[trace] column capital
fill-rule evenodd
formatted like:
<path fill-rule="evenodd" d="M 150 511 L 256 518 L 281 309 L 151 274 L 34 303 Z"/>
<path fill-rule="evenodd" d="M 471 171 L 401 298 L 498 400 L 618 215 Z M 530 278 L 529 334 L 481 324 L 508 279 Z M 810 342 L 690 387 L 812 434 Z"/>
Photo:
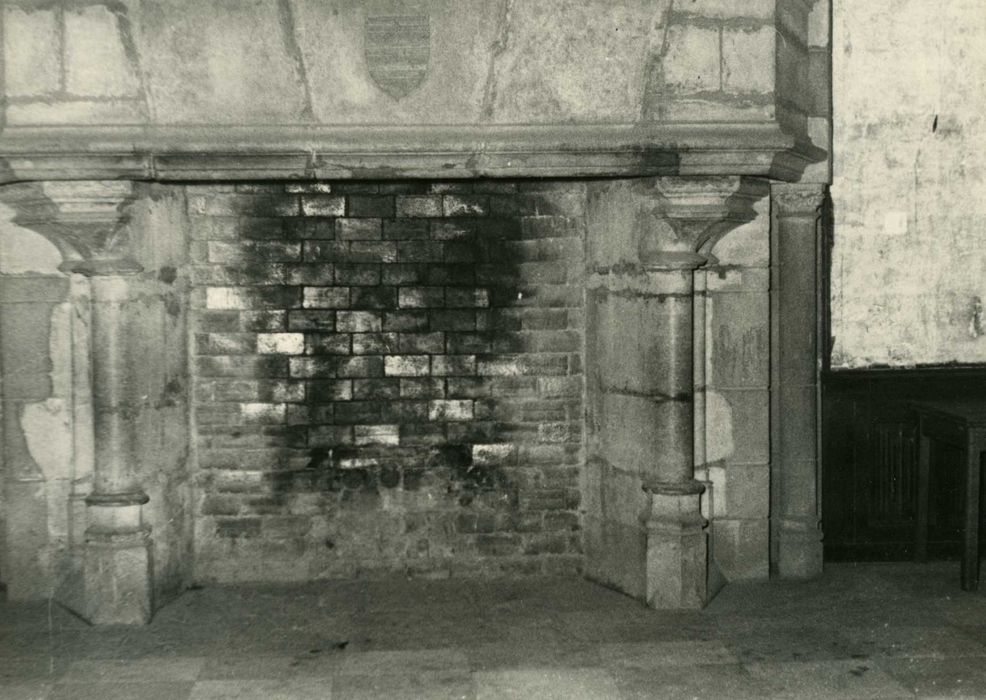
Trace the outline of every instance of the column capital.
<path fill-rule="evenodd" d="M 62 270 L 92 276 L 108 274 L 131 274 L 142 270 L 133 259 L 130 230 L 131 206 L 139 197 L 138 185 L 130 181 L 46 181 L 6 185 L 0 191 L 0 201 L 14 209 L 17 223 L 46 237 L 58 248 L 64 259 Z"/>
<path fill-rule="evenodd" d="M 784 217 L 816 217 L 825 200 L 828 186 L 821 184 L 774 184 L 771 189 L 772 201 L 779 216 Z"/>
<path fill-rule="evenodd" d="M 730 176 L 726 177 L 667 177 L 653 178 L 654 207 L 651 220 L 646 222 L 639 245 L 640 259 L 645 268 L 658 270 L 665 269 L 692 270 L 708 262 L 707 251 L 723 236 L 733 229 L 754 219 L 756 215 L 754 204 L 769 193 L 768 182 L 762 179 Z"/>

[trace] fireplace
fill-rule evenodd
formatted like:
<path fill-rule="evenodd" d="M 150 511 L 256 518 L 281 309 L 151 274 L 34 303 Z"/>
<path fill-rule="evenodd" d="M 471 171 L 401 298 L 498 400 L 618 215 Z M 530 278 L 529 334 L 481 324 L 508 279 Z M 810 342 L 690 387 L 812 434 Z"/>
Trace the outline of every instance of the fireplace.
<path fill-rule="evenodd" d="M 95 623 L 146 622 L 155 608 L 191 584 L 387 576 L 587 575 L 660 608 L 700 608 L 728 581 L 769 575 L 807 577 L 820 570 L 815 434 L 818 220 L 826 186 L 805 171 L 826 155 L 809 139 L 815 102 L 808 85 L 810 2 L 694 2 L 560 3 L 547 17 L 544 4 L 379 0 L 340 4 L 274 0 L 233 7 L 219 2 L 130 6 L 4 4 L 6 111 L 1 140 L 0 350 L 4 443 L 0 578 L 14 598 L 50 595 Z"/>

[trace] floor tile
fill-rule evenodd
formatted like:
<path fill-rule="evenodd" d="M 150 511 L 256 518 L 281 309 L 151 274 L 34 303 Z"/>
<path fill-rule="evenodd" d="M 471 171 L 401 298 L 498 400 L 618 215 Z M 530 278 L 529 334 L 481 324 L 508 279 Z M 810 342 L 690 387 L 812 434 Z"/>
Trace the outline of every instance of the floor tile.
<path fill-rule="evenodd" d="M 602 664 L 612 668 L 626 668 L 644 670 L 663 668 L 669 666 L 682 666 L 686 667 L 698 665 L 733 664 L 739 663 L 737 656 L 719 641 L 672 641 L 668 642 L 614 643 L 600 645 L 596 652 Z"/>
<path fill-rule="evenodd" d="M 53 685 L 49 700 L 188 700 L 192 687 L 192 683 L 182 682 L 149 682 L 145 683 L 129 682 L 101 682 L 97 683 L 60 683 Z"/>
<path fill-rule="evenodd" d="M 263 680 L 218 680 L 198 681 L 192 688 L 188 700 L 330 700 L 333 696 L 331 680 L 323 679 L 293 679 Z"/>
<path fill-rule="evenodd" d="M 525 698 L 536 698 L 540 700 L 613 700 L 623 698 L 614 678 L 606 671 L 599 669 L 572 669 L 542 668 L 538 669 L 509 670 L 478 672 L 474 674 L 477 700 L 493 700 Z"/>
<path fill-rule="evenodd" d="M 64 658 L 44 655 L 25 658 L 8 658 L 0 659 L 0 687 L 4 687 L 6 683 L 33 681 L 54 681 L 60 678 L 64 673 L 68 663 Z"/>
<path fill-rule="evenodd" d="M 794 617 L 788 625 L 759 625 L 731 627 L 727 624 L 721 626 L 721 641 L 741 662 L 762 662 L 766 661 L 781 662 L 794 661 L 798 662 L 853 659 L 866 657 L 866 652 L 862 645 L 847 638 L 836 628 L 802 624 L 801 620 Z"/>
<path fill-rule="evenodd" d="M 948 626 L 934 627 L 884 624 L 876 627 L 860 628 L 848 627 L 843 629 L 842 634 L 852 639 L 866 655 L 878 657 L 944 658 L 958 656 L 971 656 L 986 657 L 986 645 L 978 642 L 958 628 Z M 981 658 L 982 663 L 986 664 L 986 658 Z"/>
<path fill-rule="evenodd" d="M 690 666 L 667 666 L 645 670 L 629 668 L 613 670 L 613 674 L 620 690 L 626 700 L 668 700 L 704 698 L 717 698 L 733 700 L 750 700 L 768 697 L 765 684 L 753 676 L 740 663 Z"/>
<path fill-rule="evenodd" d="M 760 663 L 746 665 L 751 675 L 764 683 L 771 697 L 804 699 L 813 698 L 900 698 L 909 695 L 909 691 L 873 662 L 847 660 L 839 661 Z"/>
<path fill-rule="evenodd" d="M 470 668 L 475 671 L 499 670 L 512 668 L 517 669 L 546 668 L 556 667 L 563 668 L 596 667 L 602 664 L 598 648 L 594 645 L 554 640 L 542 641 L 513 641 L 507 644 L 499 643 L 473 645 L 464 650 L 468 657 Z"/>
<path fill-rule="evenodd" d="M 343 650 L 332 653 L 326 653 L 295 655 L 233 655 L 211 658 L 206 661 L 198 677 L 199 680 L 270 680 L 297 677 L 314 677 L 329 678 L 338 671 L 342 663 Z"/>
<path fill-rule="evenodd" d="M 340 673 L 358 675 L 391 674 L 450 671 L 467 671 L 469 667 L 468 659 L 464 651 L 452 649 L 432 649 L 434 650 L 356 652 L 345 656 L 341 662 Z"/>
<path fill-rule="evenodd" d="M 52 684 L 48 682 L 20 682 L 7 683 L 0 681 L 0 696 L 5 700 L 47 700 L 50 696 L 52 689 Z"/>
<path fill-rule="evenodd" d="M 986 665 L 980 657 L 963 657 L 944 659 L 915 658 L 907 659 L 886 659 L 879 662 L 880 666 L 910 692 L 916 693 L 920 697 L 986 697 Z"/>
<path fill-rule="evenodd" d="M 196 680 L 205 663 L 205 658 L 183 658 L 153 657 L 133 660 L 84 659 L 72 662 L 68 667 L 62 679 L 66 682 L 129 682 L 184 681 L 188 682 Z"/>
<path fill-rule="evenodd" d="M 399 673 L 356 674 L 342 673 L 335 678 L 333 688 L 336 697 L 352 700 L 472 700 L 475 696 L 473 681 L 470 674 L 465 671 L 444 670 L 438 671 Z"/>

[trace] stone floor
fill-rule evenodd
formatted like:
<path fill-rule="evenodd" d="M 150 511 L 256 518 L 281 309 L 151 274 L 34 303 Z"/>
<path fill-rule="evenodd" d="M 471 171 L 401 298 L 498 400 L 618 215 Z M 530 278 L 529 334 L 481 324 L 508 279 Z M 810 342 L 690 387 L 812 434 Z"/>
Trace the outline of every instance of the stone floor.
<path fill-rule="evenodd" d="M 957 564 L 907 565 L 830 565 L 822 579 L 807 583 L 732 584 L 702 613 L 655 612 L 604 588 L 579 580 L 528 580 L 516 582 L 418 581 L 322 583 L 296 588 L 210 588 L 191 591 L 163 609 L 148 628 L 91 628 L 54 605 L 0 603 L 0 698 L 140 699 L 413 698 L 726 698 L 771 697 L 807 698 L 986 697 L 986 595 L 959 591 Z"/>

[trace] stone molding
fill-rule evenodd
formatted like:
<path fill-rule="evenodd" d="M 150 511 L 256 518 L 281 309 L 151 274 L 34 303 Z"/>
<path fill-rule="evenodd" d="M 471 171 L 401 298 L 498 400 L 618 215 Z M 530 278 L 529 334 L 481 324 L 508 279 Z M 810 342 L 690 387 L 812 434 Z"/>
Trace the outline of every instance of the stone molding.
<path fill-rule="evenodd" d="M 787 181 L 797 180 L 808 164 L 824 160 L 826 152 L 772 124 L 707 123 L 683 126 L 619 124 L 573 125 L 374 127 L 318 127 L 276 126 L 254 127 L 175 127 L 7 128 L 0 137 L 0 184 L 28 180 L 146 180 L 355 179 L 521 177 L 753 175 Z"/>

